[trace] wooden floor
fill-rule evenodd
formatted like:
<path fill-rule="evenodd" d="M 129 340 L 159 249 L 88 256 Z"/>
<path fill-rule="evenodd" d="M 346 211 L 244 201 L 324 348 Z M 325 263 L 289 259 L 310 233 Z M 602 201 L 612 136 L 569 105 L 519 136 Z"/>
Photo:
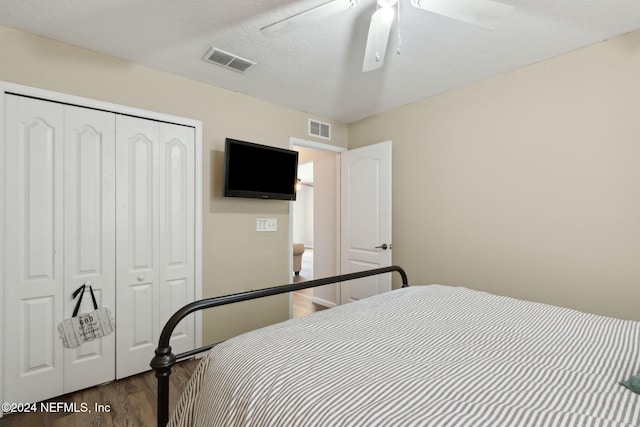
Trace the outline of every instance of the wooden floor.
<path fill-rule="evenodd" d="M 313 288 L 293 292 L 293 317 L 295 318 L 305 316 L 314 312 L 328 308 L 321 305 L 313 303 Z M 298 283 L 313 279 L 313 249 L 306 248 L 302 256 L 302 267 L 300 273 L 293 276 L 293 283 Z"/>
<path fill-rule="evenodd" d="M 60 402 L 75 402 L 79 412 L 83 406 L 89 411 L 72 413 L 60 412 L 42 412 L 38 403 L 38 412 L 21 414 L 6 414 L 0 420 L 0 427 L 41 427 L 78 427 L 93 426 L 97 427 L 152 426 L 156 425 L 156 407 L 157 385 L 154 371 L 145 373 L 55 398 L 47 401 L 56 405 Z M 188 360 L 175 365 L 170 378 L 170 413 L 197 364 L 198 360 Z M 103 412 L 96 412 L 96 405 L 102 405 Z"/>
<path fill-rule="evenodd" d="M 313 294 L 311 289 L 303 289 L 305 290 L 297 291 L 293 292 L 293 317 L 296 318 L 305 316 L 314 312 L 326 309 L 327 307 L 317 304 L 313 303 L 312 298 Z"/>

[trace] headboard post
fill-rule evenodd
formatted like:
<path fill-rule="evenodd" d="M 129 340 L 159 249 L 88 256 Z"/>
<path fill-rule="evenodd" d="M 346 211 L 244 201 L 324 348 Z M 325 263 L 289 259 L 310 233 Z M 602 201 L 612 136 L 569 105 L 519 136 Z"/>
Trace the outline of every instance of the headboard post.
<path fill-rule="evenodd" d="M 167 425 L 168 421 L 168 415 L 169 409 L 168 405 L 169 397 L 169 377 L 171 373 L 171 368 L 176 361 L 176 357 L 171 351 L 171 346 L 164 347 L 158 347 L 155 351 L 155 356 L 149 365 L 155 370 L 155 374 L 157 381 L 158 402 L 166 402 L 167 404 L 157 406 L 157 425 L 163 427 Z"/>

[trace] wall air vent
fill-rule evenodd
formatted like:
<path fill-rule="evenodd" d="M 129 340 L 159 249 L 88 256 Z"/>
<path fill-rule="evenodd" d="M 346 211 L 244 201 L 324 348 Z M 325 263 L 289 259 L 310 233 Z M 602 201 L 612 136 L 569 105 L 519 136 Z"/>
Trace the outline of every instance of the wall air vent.
<path fill-rule="evenodd" d="M 309 120 L 309 128 L 308 132 L 309 136 L 312 136 L 328 140 L 332 139 L 331 138 L 331 126 L 330 124 L 310 119 Z"/>
<path fill-rule="evenodd" d="M 203 58 L 204 60 L 237 72 L 244 73 L 256 64 L 256 63 L 216 48 L 212 47 Z"/>

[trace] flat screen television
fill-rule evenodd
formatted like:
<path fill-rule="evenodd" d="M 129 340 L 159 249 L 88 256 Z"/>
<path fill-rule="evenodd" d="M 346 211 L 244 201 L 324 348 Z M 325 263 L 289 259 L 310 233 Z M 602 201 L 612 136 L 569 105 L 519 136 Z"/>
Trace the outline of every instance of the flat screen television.
<path fill-rule="evenodd" d="M 225 143 L 225 151 L 224 196 L 229 197 L 236 197 L 283 200 L 296 200 L 297 167 L 298 163 L 298 152 L 234 139 L 226 138 Z"/>

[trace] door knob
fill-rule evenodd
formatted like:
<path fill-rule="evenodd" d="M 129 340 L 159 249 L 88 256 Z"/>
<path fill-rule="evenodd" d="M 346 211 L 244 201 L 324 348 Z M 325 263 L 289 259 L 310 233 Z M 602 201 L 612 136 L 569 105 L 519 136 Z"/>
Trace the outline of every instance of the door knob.
<path fill-rule="evenodd" d="M 374 247 L 377 249 L 380 249 L 385 250 L 389 247 L 388 246 L 386 243 L 383 243 L 382 245 Z"/>

